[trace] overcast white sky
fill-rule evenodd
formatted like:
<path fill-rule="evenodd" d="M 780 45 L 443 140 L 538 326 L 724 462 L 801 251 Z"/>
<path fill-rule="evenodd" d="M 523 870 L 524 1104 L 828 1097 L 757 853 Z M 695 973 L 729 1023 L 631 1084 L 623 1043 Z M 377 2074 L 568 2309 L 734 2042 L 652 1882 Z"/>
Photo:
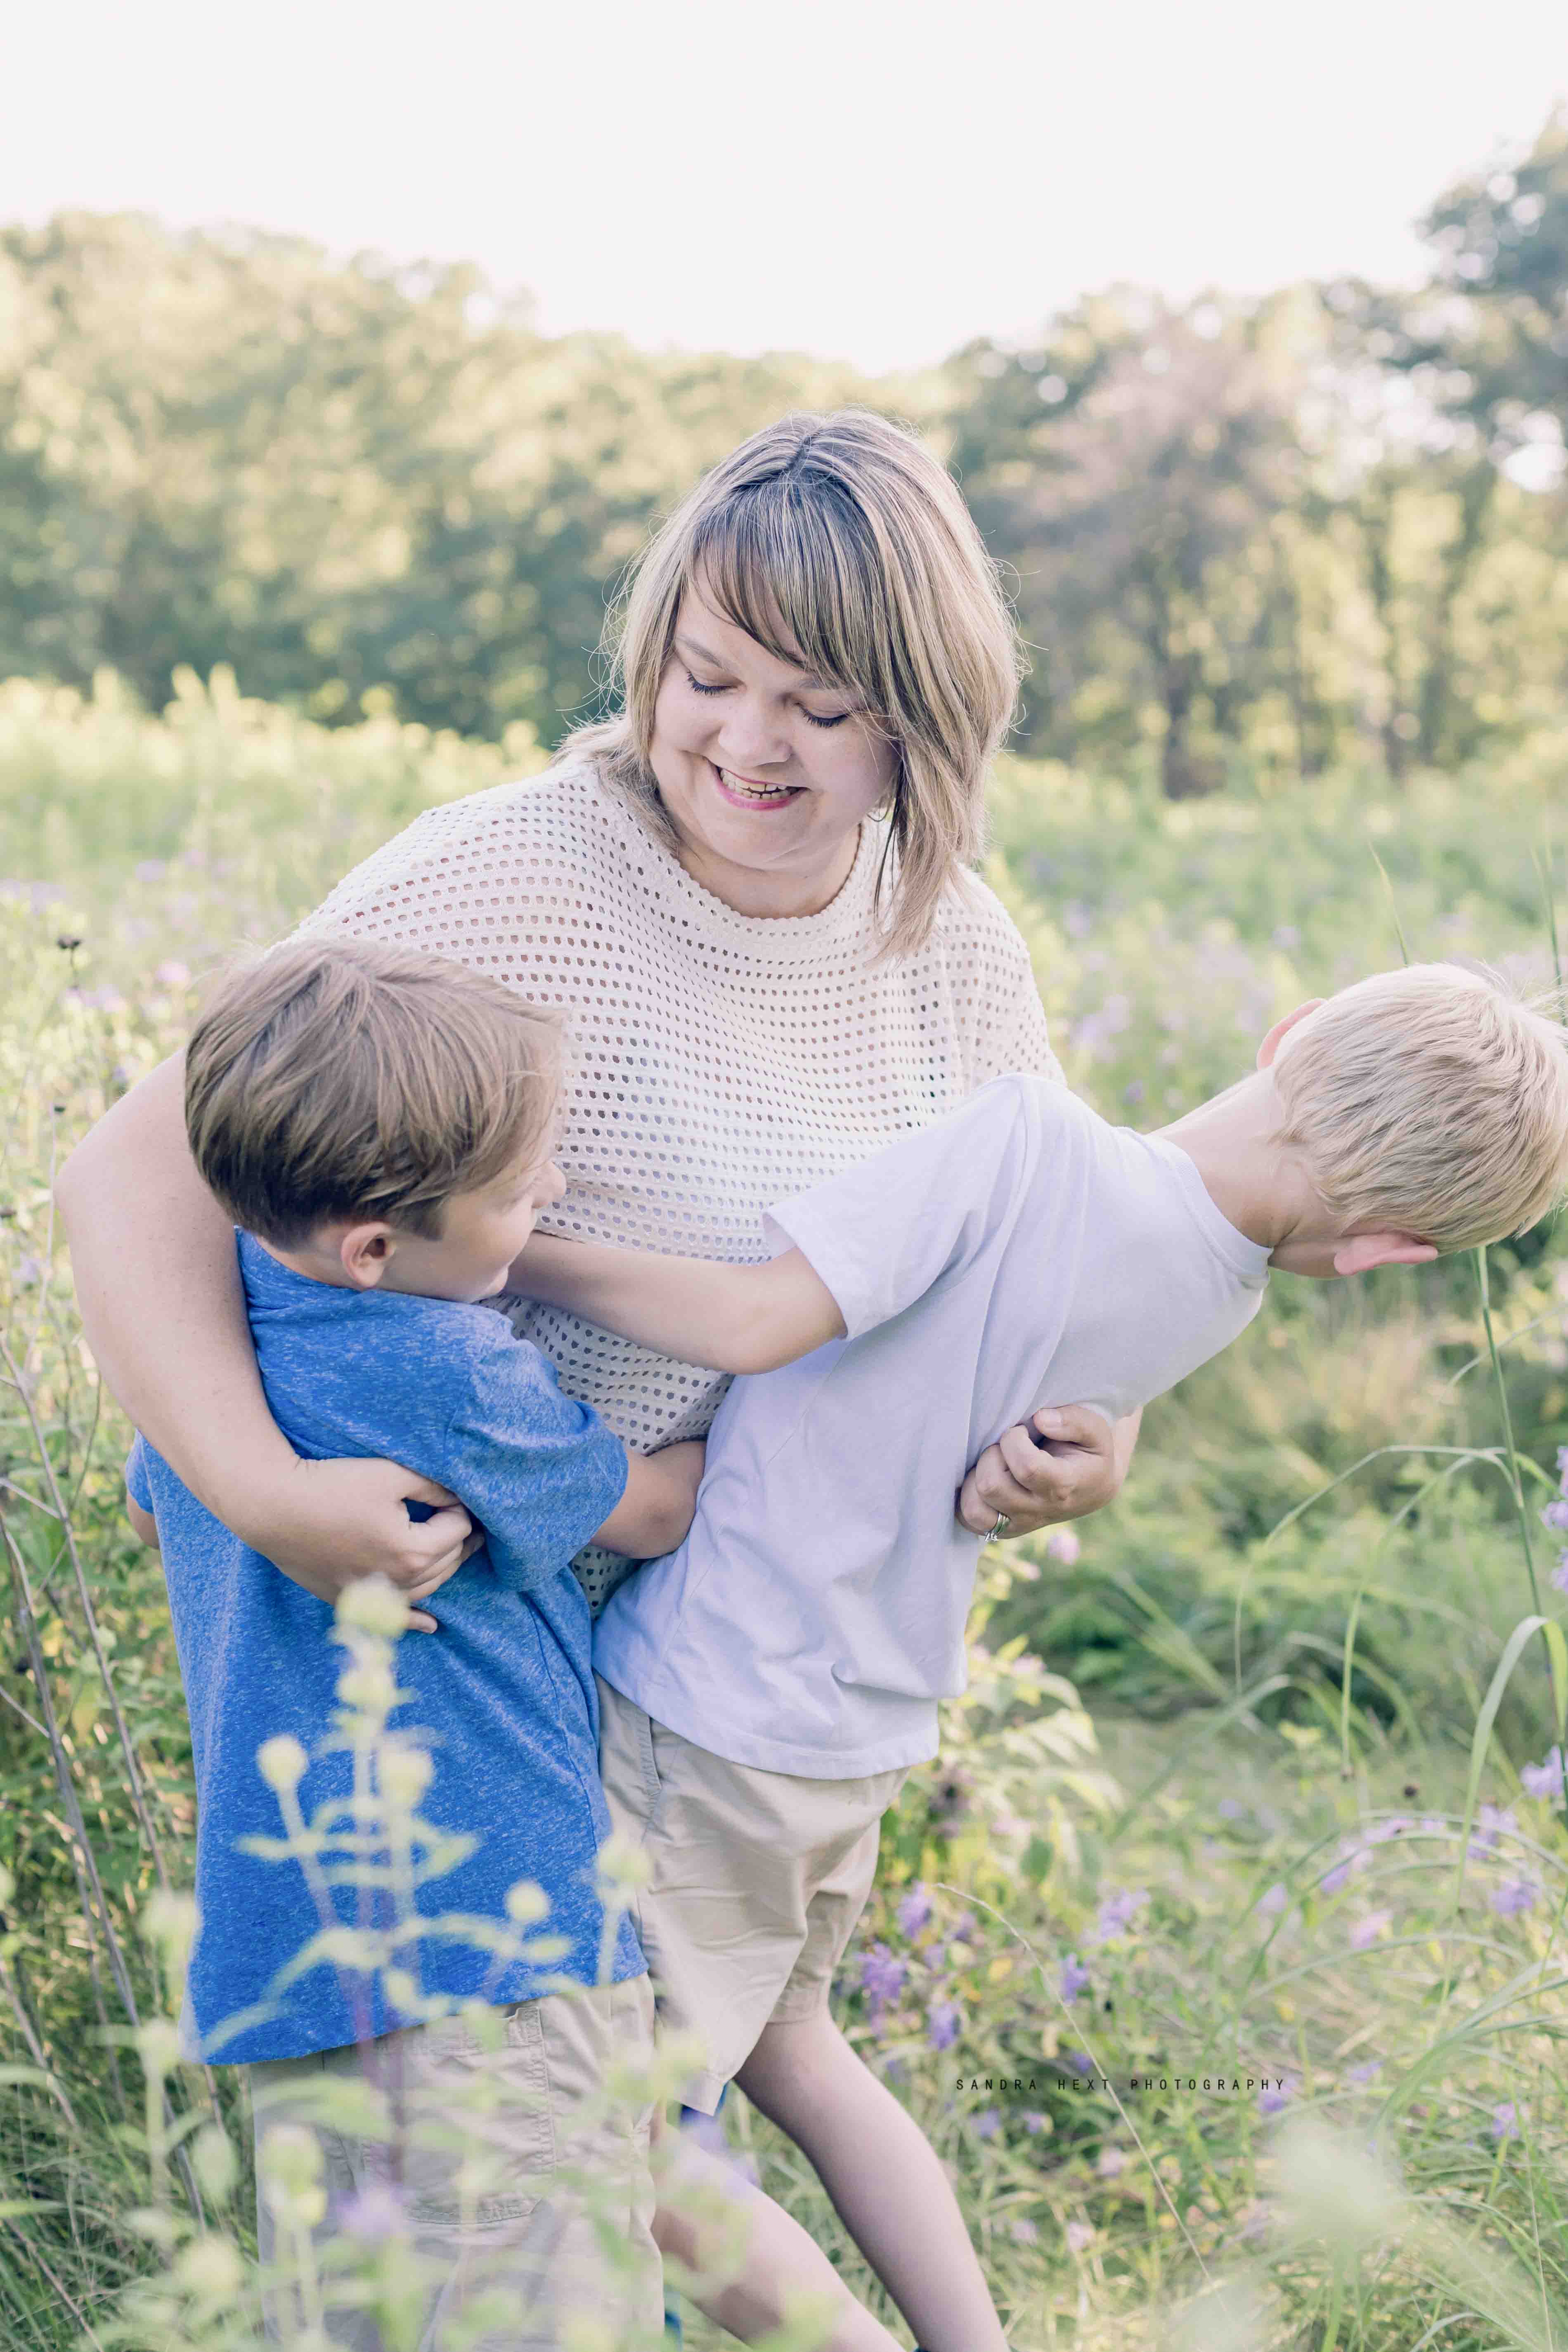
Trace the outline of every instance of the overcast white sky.
<path fill-rule="evenodd" d="M 1182 294 L 1207 282 L 1248 291 L 1309 274 L 1411 278 L 1421 265 L 1410 222 L 1445 183 L 1506 139 L 1530 138 L 1568 85 L 1568 8 L 1563 0 L 1513 0 L 1494 17 L 1468 0 L 56 0 L 9 13 L 0 101 L 0 217 L 38 220 L 58 207 L 149 210 L 175 224 L 236 219 L 305 233 L 334 249 L 476 259 L 501 285 L 532 289 L 544 330 L 610 327 L 648 345 L 808 350 L 879 369 L 934 360 L 976 333 L 1017 339 L 1082 289 L 1124 277 Z"/>

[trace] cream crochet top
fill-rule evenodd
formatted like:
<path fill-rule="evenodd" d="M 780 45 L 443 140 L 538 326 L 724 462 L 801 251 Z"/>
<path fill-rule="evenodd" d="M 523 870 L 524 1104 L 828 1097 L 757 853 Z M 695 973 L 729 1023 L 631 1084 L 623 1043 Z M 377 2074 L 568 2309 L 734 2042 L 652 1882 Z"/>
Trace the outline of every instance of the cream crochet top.
<path fill-rule="evenodd" d="M 741 916 L 696 882 L 582 761 L 430 810 L 348 876 L 304 927 L 426 949 L 489 971 L 563 1011 L 570 1041 L 560 1162 L 569 1189 L 541 1226 L 607 1242 L 742 1263 L 765 1256 L 760 1213 L 925 1124 L 1004 1070 L 1059 1075 L 1024 942 L 994 894 L 977 880 L 950 894 L 922 950 L 875 963 L 874 888 L 883 832 L 867 823 L 848 880 L 826 909 L 803 918 Z M 567 1314 L 508 1301 L 516 1327 L 552 1360 L 564 1392 L 591 1403 L 635 1451 L 706 1433 L 728 1380 L 616 1338 Z M 617 1557 L 591 1548 L 574 1564 L 596 1611 L 626 1568 Z"/>

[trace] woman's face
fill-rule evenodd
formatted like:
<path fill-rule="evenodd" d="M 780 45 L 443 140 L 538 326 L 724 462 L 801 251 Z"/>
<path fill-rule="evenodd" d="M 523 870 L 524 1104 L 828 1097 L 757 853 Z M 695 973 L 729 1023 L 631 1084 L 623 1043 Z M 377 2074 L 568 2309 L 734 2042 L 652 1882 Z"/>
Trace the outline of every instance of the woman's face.
<path fill-rule="evenodd" d="M 777 656 L 709 604 L 698 587 L 685 593 L 677 614 L 674 649 L 658 689 L 650 761 L 688 872 L 741 913 L 795 916 L 816 911 L 837 895 L 853 865 L 860 822 L 889 794 L 898 770 L 895 748 L 859 709 L 856 698 Z"/>

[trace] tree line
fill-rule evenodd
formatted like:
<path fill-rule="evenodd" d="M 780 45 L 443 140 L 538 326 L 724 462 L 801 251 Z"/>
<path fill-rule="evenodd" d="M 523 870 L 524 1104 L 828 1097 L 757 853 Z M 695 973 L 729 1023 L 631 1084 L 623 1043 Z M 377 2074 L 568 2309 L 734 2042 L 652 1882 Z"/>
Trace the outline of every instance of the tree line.
<path fill-rule="evenodd" d="M 874 379 L 805 357 L 648 354 L 611 335 L 547 337 L 470 268 L 333 260 L 305 241 L 251 231 L 173 232 L 142 216 L 71 215 L 0 232 L 0 671 L 83 684 L 109 666 L 158 706 L 177 666 L 233 667 L 242 690 L 332 719 L 386 706 L 429 727 L 494 738 L 521 719 L 550 743 L 599 704 L 597 646 L 607 596 L 658 517 L 737 439 L 787 408 L 860 402 L 911 422 L 952 465 L 1015 599 L 1032 660 L 1018 741 L 1030 752 L 1088 765 L 1148 763 L 1172 795 L 1211 790 L 1233 772 L 1310 774 L 1352 760 L 1456 768 L 1563 736 L 1568 688 L 1568 121 L 1554 114 L 1533 143 L 1445 190 L 1423 223 L 1430 272 L 1414 291 L 1348 280 L 1175 304 L 1128 286 L 1086 297 L 1021 350 L 982 340 L 923 373 Z"/>

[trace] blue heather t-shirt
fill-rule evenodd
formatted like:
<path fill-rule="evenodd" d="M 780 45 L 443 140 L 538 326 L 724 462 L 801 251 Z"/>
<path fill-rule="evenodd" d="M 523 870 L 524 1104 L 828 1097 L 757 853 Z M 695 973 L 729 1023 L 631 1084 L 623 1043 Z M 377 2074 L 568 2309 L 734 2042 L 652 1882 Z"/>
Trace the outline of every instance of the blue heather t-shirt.
<path fill-rule="evenodd" d="M 505 1891 L 521 1879 L 537 1882 L 551 1903 L 544 1930 L 570 1939 L 569 1956 L 542 1967 L 493 1958 L 460 1940 L 421 1937 L 413 1966 L 424 1992 L 505 2003 L 535 1997 L 556 1973 L 595 1981 L 602 1927 L 595 1858 L 611 1828 L 596 1764 L 598 1725 L 586 1600 L 568 1563 L 619 1502 L 627 1477 L 625 1450 L 588 1407 L 562 1397 L 550 1363 L 493 1309 L 388 1292 L 332 1287 L 298 1276 L 244 1233 L 237 1243 L 252 1335 L 270 1410 L 298 1453 L 308 1457 L 387 1456 L 448 1486 L 485 1528 L 486 1543 L 424 1604 L 441 1630 L 405 1635 L 395 1652 L 397 1685 L 411 1696 L 390 1717 L 390 1729 L 421 1734 L 436 1767 L 419 1811 L 429 1822 L 479 1840 L 469 1858 L 417 1891 L 418 1911 L 504 1919 Z M 323 1962 L 278 1994 L 271 2016 L 224 2035 L 225 2022 L 267 2000 L 274 1978 L 323 1925 L 300 1865 L 237 1851 L 237 1839 L 284 1835 L 278 1799 L 256 1766 L 262 1741 L 291 1733 L 313 1758 L 298 1792 L 307 1822 L 321 1801 L 351 1792 L 348 1753 L 315 1754 L 329 1733 L 346 1650 L 331 1637 L 333 1612 L 218 1523 L 140 1436 L 126 1468 L 130 1492 L 156 1518 L 192 1730 L 197 1797 L 196 1897 L 202 1919 L 188 1973 L 185 2030 L 219 2063 L 277 2059 L 343 2045 L 358 2038 L 349 1987 Z M 362 2031 L 379 2034 L 409 2021 L 389 2011 L 378 1981 L 361 1976 L 354 1990 L 370 1997 Z M 616 1979 L 642 1973 L 645 1964 L 629 1920 L 622 1918 L 611 1971 Z M 360 1890 L 337 1888 L 338 1918 L 355 1925 Z"/>

